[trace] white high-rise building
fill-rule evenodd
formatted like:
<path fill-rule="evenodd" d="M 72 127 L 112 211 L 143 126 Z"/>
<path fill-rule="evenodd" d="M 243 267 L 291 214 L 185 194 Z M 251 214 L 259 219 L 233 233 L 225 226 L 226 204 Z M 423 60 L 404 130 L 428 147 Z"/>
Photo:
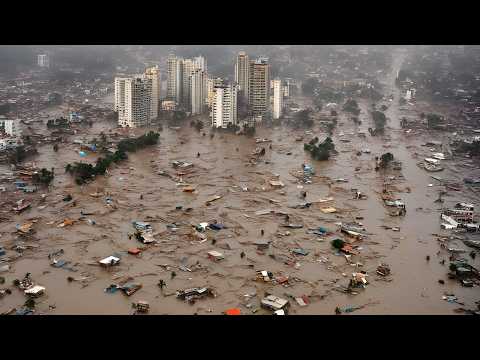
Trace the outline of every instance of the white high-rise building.
<path fill-rule="evenodd" d="M 38 66 L 43 67 L 47 67 L 47 69 L 50 65 L 49 55 L 47 54 L 41 54 L 37 55 L 37 62 Z"/>
<path fill-rule="evenodd" d="M 184 59 L 183 62 L 182 71 L 183 81 L 182 79 L 183 86 L 182 90 L 181 101 L 180 101 L 184 106 L 185 108 L 189 109 L 190 107 L 191 101 L 190 82 L 190 78 L 192 74 L 194 69 L 195 69 L 193 60 L 191 59 Z"/>
<path fill-rule="evenodd" d="M 167 100 L 171 100 L 175 101 L 179 103 L 181 99 L 182 87 L 182 82 L 183 78 L 182 73 L 182 67 L 183 59 L 178 58 L 174 55 L 170 54 L 167 61 Z"/>
<path fill-rule="evenodd" d="M 221 78 L 216 78 L 208 77 L 207 80 L 207 94 L 206 103 L 211 110 L 215 96 L 215 87 L 220 87 L 223 83 L 223 79 Z"/>
<path fill-rule="evenodd" d="M 187 59 L 177 58 L 175 55 L 171 54 L 168 59 L 167 64 L 168 73 L 167 90 L 167 100 L 175 100 L 177 104 L 181 104 L 188 111 L 192 111 L 192 85 L 192 75 L 197 70 L 202 70 L 206 75 L 207 64 L 206 60 L 203 56 L 199 56 L 192 59 Z M 206 92 L 206 81 L 203 86 L 205 88 L 202 93 L 205 102 Z"/>
<path fill-rule="evenodd" d="M 280 79 L 276 79 L 274 80 L 273 81 L 273 119 L 278 119 L 281 117 L 283 109 L 283 100 L 284 90 L 282 85 L 282 81 Z"/>
<path fill-rule="evenodd" d="M 121 77 L 116 77 L 115 80 L 115 95 L 114 111 L 118 112 L 119 116 L 119 118 L 123 114 L 125 107 L 125 81 L 129 78 Z"/>
<path fill-rule="evenodd" d="M 269 68 L 268 59 L 264 58 L 260 58 L 250 62 L 249 67 L 249 104 L 252 114 L 256 118 L 261 118 L 267 113 L 270 105 L 270 91 Z"/>
<path fill-rule="evenodd" d="M 207 72 L 207 63 L 206 59 L 202 56 L 197 56 L 199 57 L 194 57 L 193 61 L 195 69 L 201 69 L 202 71 Z"/>
<path fill-rule="evenodd" d="M 191 111 L 192 115 L 200 114 L 204 112 L 206 100 L 207 90 L 207 76 L 205 72 L 201 69 L 197 69 L 192 72 L 190 79 L 190 87 L 191 107 Z"/>
<path fill-rule="evenodd" d="M 161 85 L 160 80 L 160 72 L 157 65 L 156 67 L 147 68 L 145 72 L 145 76 L 152 81 L 152 89 L 150 115 L 150 120 L 157 119 L 158 115 L 160 96 Z"/>
<path fill-rule="evenodd" d="M 237 56 L 235 67 L 235 82 L 239 87 L 239 91 L 240 95 L 247 99 L 249 95 L 249 72 L 250 68 L 249 63 L 249 58 L 246 53 L 242 51 Z"/>
<path fill-rule="evenodd" d="M 123 99 L 124 109 L 119 112 L 119 125 L 123 127 L 140 127 L 148 125 L 150 122 L 151 107 L 152 87 L 152 80 L 145 75 L 124 79 L 124 101 Z"/>
<path fill-rule="evenodd" d="M 214 88 L 215 95 L 212 107 L 211 117 L 212 121 L 212 127 L 216 127 L 227 128 L 228 124 L 237 125 L 237 100 L 238 86 L 234 84 L 226 86 L 222 85 Z"/>
<path fill-rule="evenodd" d="M 22 130 L 21 132 L 21 127 L 20 120 L 16 119 L 14 120 L 10 119 L 6 119 L 5 121 L 4 119 L 4 125 L 5 133 L 10 136 L 16 138 L 21 136 Z"/>

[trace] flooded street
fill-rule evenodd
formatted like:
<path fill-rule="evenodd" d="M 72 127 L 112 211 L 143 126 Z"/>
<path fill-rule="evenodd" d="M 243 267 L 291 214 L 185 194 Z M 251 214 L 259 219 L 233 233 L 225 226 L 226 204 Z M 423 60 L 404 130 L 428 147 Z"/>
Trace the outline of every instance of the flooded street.
<path fill-rule="evenodd" d="M 290 298 L 292 314 L 334 314 L 335 307 L 362 306 L 354 314 L 452 314 L 456 305 L 441 299 L 445 292 L 454 293 L 466 307 L 473 307 L 479 296 L 478 287 L 466 288 L 447 278 L 449 252 L 441 250 L 434 234 L 449 234 L 440 228 L 440 204 L 434 203 L 438 196 L 438 182 L 416 164 L 419 158 L 429 152 L 420 145 L 431 139 L 428 133 L 418 136 L 407 136 L 400 126 L 399 91 L 395 86 L 395 76 L 405 56 L 398 51 L 390 73 L 385 77 L 386 94 L 395 94 L 386 114 L 388 119 L 385 136 L 370 137 L 367 130 L 372 124 L 368 103 L 360 103 L 362 125 L 356 125 L 342 112 L 332 138 L 338 153 L 328 161 L 313 161 L 302 145 L 317 135 L 322 140 L 326 136 L 316 124 L 310 133 L 282 127 L 257 129 L 255 138 L 267 138 L 273 141 L 256 144 L 254 138 L 216 132 L 213 138 L 185 124 L 179 131 L 164 126 L 158 145 L 128 154 L 129 159 L 111 167 L 107 174 L 84 186 L 78 186 L 64 170 L 66 164 L 76 161 L 95 162 L 98 154 L 92 153 L 80 160 L 78 146 L 71 141 L 55 153 L 50 145 L 43 145 L 32 160 L 41 168 L 55 168 L 55 178 L 42 203 L 37 194 L 16 194 L 15 201 L 25 197 L 34 199 L 31 209 L 17 215 L 8 208 L 1 209 L 0 242 L 7 250 L 15 245 L 19 236 L 15 226 L 34 219 L 34 233 L 23 240 L 30 246 L 2 275 L 8 284 L 29 272 L 36 283 L 46 287 L 46 294 L 37 300 L 36 312 L 47 314 L 132 314 L 132 302 L 142 300 L 150 302 L 150 314 L 220 314 L 227 309 L 237 307 L 245 314 L 271 314 L 259 306 L 266 291 L 283 298 Z M 337 222 L 350 223 L 356 219 L 362 223 L 368 236 L 355 244 L 360 246 L 358 255 L 347 258 L 332 248 L 330 241 L 342 237 Z M 396 196 L 405 202 L 407 213 L 401 217 L 391 217 L 380 196 L 387 176 L 396 176 L 390 183 L 398 190 Z M 218 296 L 200 300 L 191 305 L 175 297 L 175 291 L 193 287 L 212 287 Z M 145 245 L 127 235 L 133 231 L 132 221 L 150 222 L 157 244 Z M 367 271 L 369 284 L 355 294 L 339 292 L 339 285 L 346 286 L 353 273 L 361 270 Z M 390 151 L 402 164 L 402 171 L 375 171 L 375 157 Z M 104 289 L 125 279 L 142 284 L 142 288 L 130 297 L 119 292 L 108 294 Z M 0 313 L 22 305 L 26 300 L 24 294 L 16 289 L 0 300 Z M 444 207 L 463 201 L 478 203 L 478 194 L 465 190 L 444 195 Z M 289 276 L 289 286 L 255 281 L 256 271 L 268 270 L 277 276 Z M 219 230 L 206 230 L 207 241 L 196 238 L 191 226 L 215 220 L 226 227 Z M 85 137 L 90 139 L 116 129 L 116 123 L 94 122 Z M 293 174 L 302 170 L 302 164 L 311 164 L 315 171 L 311 184 L 301 183 Z M 48 255 L 63 248 L 62 260 L 69 261 L 70 269 L 52 267 Z M 97 261 L 113 254 L 120 255 L 121 264 L 107 269 L 99 267 Z M 174 160 L 194 163 L 194 167 L 179 175 L 180 170 L 171 167 Z M 388 278 L 378 276 L 375 271 L 380 263 L 389 263 L 392 273 Z M 265 154 L 254 166 L 248 161 L 256 147 L 265 147 Z M 462 180 L 462 175 L 446 167 L 441 178 Z M 206 256 L 212 249 L 221 252 L 225 258 L 217 263 Z M 308 230 L 322 226 L 331 231 L 330 235 L 320 236 Z M 304 295 L 310 299 L 308 306 L 300 306 L 292 299 Z M 261 240 L 271 241 L 267 250 L 259 251 L 255 243 Z M 354 200 L 353 188 L 367 195 L 366 200 Z M 299 228 L 284 228 L 286 212 L 289 216 L 288 223 L 303 225 Z M 57 227 L 65 219 L 76 219 L 72 226 Z M 285 185 L 277 189 L 269 184 L 270 180 L 280 180 Z M 127 254 L 134 246 L 142 250 L 140 255 Z M 308 255 L 294 254 L 292 249 L 307 249 Z M 79 220 L 82 211 L 95 224 Z M 321 208 L 335 207 L 337 213 L 325 213 Z M 185 184 L 192 185 L 194 193 L 182 191 Z M 162 291 L 157 284 L 161 278 L 168 285 Z M 61 200 L 70 193 L 75 204 Z M 139 135 L 150 129 L 138 129 L 129 133 Z M 385 230 L 384 226 L 398 227 L 401 231 Z M 480 266 L 478 258 L 470 261 L 474 267 Z M 311 201 L 311 206 L 304 208 L 297 206 Z M 8 167 L 2 166 L 0 172 L 9 172 Z M 363 148 L 371 151 L 357 155 Z M 306 198 L 300 196 L 301 191 L 306 191 Z M 108 205 L 109 196 L 115 205 Z M 70 136 L 71 140 L 85 136 Z M 304 141 L 294 141 L 304 135 Z M 341 178 L 349 182 L 334 181 Z"/>

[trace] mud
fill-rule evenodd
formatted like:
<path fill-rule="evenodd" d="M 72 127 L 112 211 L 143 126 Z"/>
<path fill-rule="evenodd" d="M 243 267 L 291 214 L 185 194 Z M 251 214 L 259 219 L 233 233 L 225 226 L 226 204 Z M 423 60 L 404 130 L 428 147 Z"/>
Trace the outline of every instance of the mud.
<path fill-rule="evenodd" d="M 396 59 L 391 74 L 385 80 L 395 97 L 386 113 L 389 119 L 385 137 L 370 137 L 367 130 L 371 123 L 367 103 L 360 103 L 362 125 L 356 126 L 343 112 L 332 137 L 339 154 L 324 162 L 312 161 L 296 138 L 303 135 L 306 142 L 315 136 L 326 137 L 319 128 L 310 129 L 311 135 L 281 127 L 272 129 L 258 128 L 255 137 L 272 139 L 271 143 L 256 144 L 255 139 L 229 134 L 202 135 L 187 124 L 177 131 L 164 127 L 158 145 L 129 155 L 129 159 L 110 169 L 108 175 L 84 186 L 77 186 L 63 168 L 68 163 L 80 160 L 74 139 L 84 135 L 74 136 L 55 153 L 50 145 L 42 146 L 34 161 L 38 167 L 55 168 L 56 176 L 50 190 L 39 191 L 46 194 L 45 209 L 40 209 L 39 193 L 30 195 L 34 202 L 31 209 L 17 216 L 7 207 L 1 211 L 0 244 L 7 249 L 7 258 L 15 253 L 11 248 L 18 236 L 15 226 L 34 218 L 39 220 L 32 226 L 36 232 L 24 241 L 37 247 L 25 250 L 23 256 L 11 262 L 11 271 L 0 274 L 6 278 L 5 287 L 30 272 L 35 282 L 46 287 L 46 294 L 37 300 L 36 313 L 55 314 L 132 314 L 132 301 L 145 300 L 150 303 L 150 314 L 219 314 L 229 308 L 239 307 L 243 314 L 271 314 L 260 308 L 260 301 L 267 292 L 282 297 L 307 295 L 311 303 L 301 307 L 291 298 L 290 314 L 334 314 L 335 307 L 362 306 L 354 314 L 453 314 L 454 305 L 441 299 L 445 292 L 453 293 L 468 307 L 473 307 L 479 295 L 478 287 L 466 288 L 447 278 L 449 253 L 441 250 L 434 234 L 450 234 L 440 229 L 440 204 L 433 203 L 441 186 L 416 164 L 422 153 L 427 154 L 429 149 L 421 146 L 431 135 L 406 136 L 398 121 L 403 115 L 398 106 L 399 92 L 394 86 L 394 76 L 402 61 L 401 54 Z M 331 239 L 343 238 L 336 223 L 354 221 L 356 216 L 366 229 L 367 239 L 352 243 L 361 247 L 348 261 L 330 246 Z M 388 176 L 396 176 L 389 188 L 406 203 L 407 212 L 405 217 L 391 217 L 380 196 Z M 174 291 L 193 287 L 211 287 L 218 296 L 198 300 L 193 305 L 175 298 Z M 145 245 L 127 235 L 133 232 L 132 221 L 147 221 L 153 226 L 156 245 Z M 109 294 L 103 289 L 128 277 L 144 286 L 129 298 L 120 292 Z M 375 172 L 375 157 L 390 151 L 403 166 L 401 171 Z M 341 292 L 340 286 L 346 286 L 353 273 L 361 270 L 367 271 L 369 284 L 354 295 Z M 227 227 L 218 231 L 206 230 L 207 241 L 202 242 L 193 236 L 192 225 L 215 220 Z M 464 186 L 461 192 L 447 192 L 443 206 L 461 201 L 478 202 L 478 195 Z M 268 270 L 276 276 L 289 276 L 289 286 L 254 281 L 257 270 Z M 12 288 L 12 294 L 0 299 L 0 313 L 26 302 L 23 293 Z M 301 164 L 312 164 L 316 173 L 311 184 L 303 184 L 291 174 L 302 170 Z M 461 182 L 466 170 L 455 171 L 455 161 L 444 161 L 446 168 L 439 176 Z M 61 258 L 77 271 L 51 267 L 48 254 L 60 249 L 65 251 Z M 115 253 L 121 255 L 120 265 L 107 269 L 97 266 L 96 261 Z M 115 125 L 99 121 L 88 131 L 88 140 L 112 129 Z M 66 218 L 78 220 L 82 212 L 94 213 L 85 217 L 96 221 L 95 226 L 81 220 L 70 226 L 56 227 Z M 253 150 L 263 146 L 267 153 L 254 165 L 248 164 Z M 194 163 L 194 168 L 187 170 L 174 169 L 171 164 L 174 159 Z M 332 230 L 334 234 L 323 236 L 308 233 L 308 229 L 320 226 Z M 385 278 L 377 275 L 375 270 L 383 262 L 390 266 L 391 274 Z M 225 259 L 217 262 L 208 259 L 207 254 L 211 249 L 223 253 Z M 300 229 L 284 228 L 285 219 L 281 213 L 289 213 L 289 223 L 304 225 Z M 271 241 L 268 250 L 259 251 L 254 243 L 260 240 Z M 368 196 L 366 200 L 355 200 L 351 189 L 357 189 Z M 182 191 L 179 178 L 196 189 L 193 193 Z M 269 180 L 281 180 L 285 186 L 278 189 L 270 187 Z M 136 247 L 143 249 L 141 255 L 129 255 L 126 250 Z M 337 209 L 337 213 L 325 214 L 319 209 L 332 206 Z M 309 251 L 306 256 L 292 254 L 294 247 Z M 61 200 L 67 194 L 71 194 L 76 205 Z M 113 200 L 115 209 L 107 205 L 105 198 L 108 194 Z M 97 154 L 89 154 L 83 161 L 96 161 Z M 156 285 L 161 278 L 168 285 L 162 290 Z M 358 150 L 371 149 L 371 154 L 356 155 Z M 293 208 L 306 202 L 314 203 L 308 208 Z M 257 211 L 271 209 L 273 213 L 256 215 Z M 23 194 L 14 194 L 15 200 L 30 197 Z M 150 129 L 139 129 L 129 134 L 140 134 Z M 316 201 L 332 197 L 334 201 L 323 203 Z M 384 226 L 399 227 L 400 231 L 387 230 Z M 480 256 L 470 264 L 479 267 Z M 338 178 L 348 179 L 346 183 L 331 181 Z M 173 223 L 179 229 L 174 231 L 166 225 Z M 222 197 L 206 205 L 216 194 Z M 89 195 L 96 192 L 104 194 L 100 198 Z M 163 170 L 175 178 L 159 175 Z M 306 199 L 300 196 L 300 191 L 307 191 Z M 176 178 L 179 171 L 187 173 Z M 77 280 L 68 282 L 69 275 Z M 367 137 L 358 136 L 363 130 Z M 2 166 L 0 172 L 10 171 Z"/>

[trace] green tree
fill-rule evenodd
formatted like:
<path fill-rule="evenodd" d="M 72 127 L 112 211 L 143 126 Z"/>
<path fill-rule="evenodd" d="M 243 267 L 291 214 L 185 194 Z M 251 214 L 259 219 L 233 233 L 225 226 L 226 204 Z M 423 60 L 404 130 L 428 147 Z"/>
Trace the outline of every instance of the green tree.
<path fill-rule="evenodd" d="M 380 111 L 373 111 L 372 114 L 373 121 L 375 125 L 375 128 L 377 132 L 383 132 L 386 122 L 386 117 L 384 113 Z"/>
<path fill-rule="evenodd" d="M 358 103 L 353 99 L 348 99 L 344 105 L 343 110 L 351 113 L 357 116 L 360 114 L 360 110 L 358 106 Z"/>

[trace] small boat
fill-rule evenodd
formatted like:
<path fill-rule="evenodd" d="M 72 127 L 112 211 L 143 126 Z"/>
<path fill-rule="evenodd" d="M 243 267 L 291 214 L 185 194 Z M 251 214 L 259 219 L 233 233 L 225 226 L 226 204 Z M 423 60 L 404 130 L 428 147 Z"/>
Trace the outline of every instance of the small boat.
<path fill-rule="evenodd" d="M 430 164 L 426 163 L 424 166 L 425 170 L 431 172 L 436 172 L 443 171 L 444 169 L 444 168 L 438 165 Z"/>

